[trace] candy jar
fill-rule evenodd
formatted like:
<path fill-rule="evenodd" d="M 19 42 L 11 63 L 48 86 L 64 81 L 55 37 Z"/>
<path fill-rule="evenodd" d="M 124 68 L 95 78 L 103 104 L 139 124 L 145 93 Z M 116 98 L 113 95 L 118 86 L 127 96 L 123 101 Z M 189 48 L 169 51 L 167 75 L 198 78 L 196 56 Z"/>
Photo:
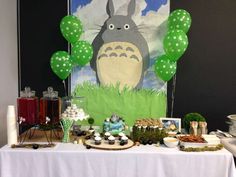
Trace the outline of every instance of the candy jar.
<path fill-rule="evenodd" d="M 64 143 L 70 142 L 70 131 L 73 124 L 79 120 L 81 121 L 86 119 L 90 116 L 84 112 L 84 109 L 83 109 L 86 104 L 85 103 L 85 99 L 82 97 L 63 97 L 62 100 L 62 105 L 61 124 L 64 134 L 62 142 L 66 142 Z"/>
<path fill-rule="evenodd" d="M 29 88 L 31 87 L 25 87 L 25 90 L 23 90 L 20 92 L 20 96 L 21 97 L 17 98 L 17 104 L 18 120 L 19 124 L 34 125 L 38 124 L 39 121 L 38 116 L 38 99 L 35 95 L 35 91 L 33 91 Z"/>
<path fill-rule="evenodd" d="M 47 91 L 45 91 L 43 92 L 43 96 L 40 100 L 40 124 L 50 124 L 52 125 L 59 124 L 59 121 L 61 109 L 61 99 L 62 98 L 58 97 L 58 92 L 53 90 L 53 88 L 52 87 L 48 87 Z"/>

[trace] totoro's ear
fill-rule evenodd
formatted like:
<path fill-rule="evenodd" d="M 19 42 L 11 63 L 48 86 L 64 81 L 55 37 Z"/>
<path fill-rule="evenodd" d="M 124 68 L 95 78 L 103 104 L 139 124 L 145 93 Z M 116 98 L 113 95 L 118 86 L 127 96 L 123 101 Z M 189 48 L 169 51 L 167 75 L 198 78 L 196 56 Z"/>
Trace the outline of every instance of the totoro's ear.
<path fill-rule="evenodd" d="M 136 0 L 130 0 L 130 2 L 128 6 L 128 11 L 127 16 L 131 17 L 133 14 L 134 16 L 136 4 Z"/>
<path fill-rule="evenodd" d="M 107 14 L 110 16 L 108 17 L 112 17 L 114 14 L 114 8 L 113 1 L 112 0 L 108 0 L 106 8 Z"/>

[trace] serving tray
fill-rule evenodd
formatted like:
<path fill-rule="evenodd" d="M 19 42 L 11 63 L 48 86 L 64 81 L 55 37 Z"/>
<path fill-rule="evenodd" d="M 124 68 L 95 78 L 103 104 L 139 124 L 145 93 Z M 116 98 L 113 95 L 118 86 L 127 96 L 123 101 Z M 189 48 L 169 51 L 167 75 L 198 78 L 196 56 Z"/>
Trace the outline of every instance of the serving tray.
<path fill-rule="evenodd" d="M 84 144 L 92 147 L 92 148 L 104 150 L 122 150 L 130 148 L 134 145 L 134 142 L 133 141 L 129 139 L 127 144 L 126 144 L 122 146 L 119 144 L 120 142 L 119 140 L 115 140 L 115 144 L 111 145 L 109 144 L 107 140 L 102 140 L 101 144 L 100 145 L 96 145 L 94 140 L 92 139 L 88 139 L 90 140 L 86 140 L 84 143 Z"/>

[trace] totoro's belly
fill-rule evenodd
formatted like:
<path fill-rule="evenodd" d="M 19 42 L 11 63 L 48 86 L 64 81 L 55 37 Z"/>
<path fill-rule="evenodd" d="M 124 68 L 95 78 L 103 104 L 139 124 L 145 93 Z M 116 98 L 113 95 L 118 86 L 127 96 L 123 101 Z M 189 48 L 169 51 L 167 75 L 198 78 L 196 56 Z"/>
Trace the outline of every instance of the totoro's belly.
<path fill-rule="evenodd" d="M 137 86 L 140 81 L 142 74 L 143 63 L 141 54 L 139 50 L 134 44 L 126 42 L 111 42 L 103 45 L 100 49 L 97 56 L 97 74 L 101 85 L 114 85 L 118 84 L 120 85 L 120 89 L 124 88 L 125 86 L 133 88 Z"/>

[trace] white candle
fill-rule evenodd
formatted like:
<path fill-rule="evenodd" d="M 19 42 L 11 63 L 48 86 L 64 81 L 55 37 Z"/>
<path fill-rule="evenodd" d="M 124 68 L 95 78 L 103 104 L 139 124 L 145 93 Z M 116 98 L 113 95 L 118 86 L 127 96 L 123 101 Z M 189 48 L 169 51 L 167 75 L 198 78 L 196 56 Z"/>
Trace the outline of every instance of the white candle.
<path fill-rule="evenodd" d="M 13 105 L 9 105 L 7 111 L 7 131 L 8 145 L 11 146 L 13 144 L 17 144 L 17 127 L 16 120 L 15 109 Z"/>

